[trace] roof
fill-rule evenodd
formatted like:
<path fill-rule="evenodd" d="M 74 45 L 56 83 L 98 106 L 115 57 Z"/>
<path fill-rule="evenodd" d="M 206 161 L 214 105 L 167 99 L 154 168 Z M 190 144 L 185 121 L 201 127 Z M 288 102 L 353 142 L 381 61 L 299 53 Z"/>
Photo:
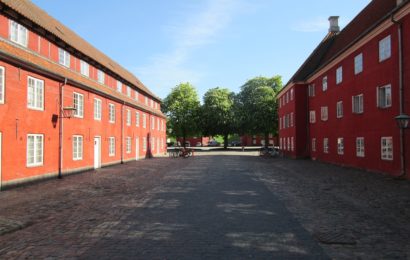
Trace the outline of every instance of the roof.
<path fill-rule="evenodd" d="M 329 33 L 301 66 L 286 85 L 300 81 L 304 81 L 311 75 L 324 66 L 329 63 L 337 57 L 344 51 L 357 41 L 366 35 L 373 27 L 378 25 L 382 21 L 388 18 L 389 14 L 396 8 L 397 4 L 396 0 L 372 0 L 343 30 L 338 33 Z M 408 0 L 403 1 L 407 2 Z"/>
<path fill-rule="evenodd" d="M 133 85 L 135 87 L 156 99 L 160 102 L 160 98 L 156 96 L 133 74 L 124 68 L 116 62 L 94 47 L 74 32 L 34 4 L 29 0 L 0 0 L 3 3 L 16 12 L 50 33 L 85 56 L 86 56 L 93 60 L 114 73 L 119 77 Z"/>

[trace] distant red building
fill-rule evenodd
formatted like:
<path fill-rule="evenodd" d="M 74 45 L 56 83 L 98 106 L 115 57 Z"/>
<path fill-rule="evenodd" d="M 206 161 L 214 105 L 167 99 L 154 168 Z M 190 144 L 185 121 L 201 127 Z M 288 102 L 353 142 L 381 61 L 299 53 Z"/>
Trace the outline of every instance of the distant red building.
<path fill-rule="evenodd" d="M 240 137 L 241 143 L 242 145 L 247 146 L 264 146 L 265 144 L 265 137 L 260 135 L 244 135 Z M 278 138 L 270 134 L 269 137 L 269 146 L 277 146 L 278 144 Z"/>
<path fill-rule="evenodd" d="M 373 0 L 340 32 L 336 17 L 330 17 L 330 31 L 278 95 L 279 107 L 279 145 L 284 154 L 294 158 L 301 157 L 308 157 L 312 159 L 398 175 L 406 171 L 409 176 L 409 167 L 405 168 L 405 162 L 410 165 L 410 130 L 399 130 L 394 118 L 400 114 L 410 114 L 410 15 L 410 1 L 384 0 Z"/>
<path fill-rule="evenodd" d="M 201 144 L 200 146 L 207 146 L 209 141 L 212 139 L 209 137 L 188 137 L 190 138 L 186 138 L 187 146 L 199 146 L 199 144 Z M 177 138 L 177 140 L 183 147 L 183 138 Z"/>

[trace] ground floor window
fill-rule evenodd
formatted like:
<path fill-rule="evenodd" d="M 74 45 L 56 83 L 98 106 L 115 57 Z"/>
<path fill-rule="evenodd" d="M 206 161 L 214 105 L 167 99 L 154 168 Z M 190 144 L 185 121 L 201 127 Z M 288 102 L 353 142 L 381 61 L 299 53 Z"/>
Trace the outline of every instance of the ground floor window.
<path fill-rule="evenodd" d="M 78 135 L 74 135 L 72 141 L 73 139 L 73 160 L 82 160 L 83 158 L 83 137 Z"/>
<path fill-rule="evenodd" d="M 115 137 L 109 137 L 109 156 L 115 156 Z"/>
<path fill-rule="evenodd" d="M 344 139 L 342 138 L 338 138 L 337 141 L 337 151 L 339 155 L 343 155 L 344 153 Z"/>
<path fill-rule="evenodd" d="M 323 152 L 325 153 L 329 153 L 329 142 L 328 138 L 324 138 L 323 141 Z"/>
<path fill-rule="evenodd" d="M 316 150 L 316 138 L 312 138 L 312 148 L 311 148 L 314 153 Z"/>
<path fill-rule="evenodd" d="M 359 157 L 365 157 L 365 148 L 364 137 L 357 137 L 356 140 L 356 156 Z"/>
<path fill-rule="evenodd" d="M 145 137 L 143 137 L 143 151 L 146 151 L 147 149 L 147 138 Z"/>
<path fill-rule="evenodd" d="M 131 153 L 131 137 L 126 137 L 126 153 Z"/>
<path fill-rule="evenodd" d="M 291 151 L 294 151 L 294 137 L 291 137 Z"/>
<path fill-rule="evenodd" d="M 381 159 L 384 160 L 393 160 L 393 141 L 392 137 L 382 137 L 381 140 Z"/>
<path fill-rule="evenodd" d="M 40 134 L 28 134 L 27 137 L 27 166 L 39 166 L 43 165 L 43 157 L 44 151 L 43 153 L 44 145 L 44 135 Z"/>

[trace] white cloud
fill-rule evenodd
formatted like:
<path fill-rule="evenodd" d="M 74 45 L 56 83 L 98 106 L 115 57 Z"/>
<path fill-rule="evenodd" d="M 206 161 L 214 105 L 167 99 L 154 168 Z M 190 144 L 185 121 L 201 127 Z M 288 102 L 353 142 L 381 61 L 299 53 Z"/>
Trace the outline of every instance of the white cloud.
<path fill-rule="evenodd" d="M 192 13 L 188 10 L 183 13 L 191 13 L 185 20 L 180 24 L 176 24 L 166 27 L 166 32 L 171 39 L 171 45 L 173 49 L 167 53 L 156 54 L 151 59 L 149 63 L 142 67 L 135 68 L 134 71 L 143 82 L 147 84 L 149 88 L 155 89 L 159 96 L 164 97 L 170 89 L 181 82 L 190 82 L 194 84 L 198 82 L 205 76 L 205 72 L 199 72 L 189 67 L 187 63 L 194 53 L 198 49 L 216 41 L 221 32 L 228 27 L 235 15 L 245 7 L 239 0 L 209 0 L 205 10 L 199 13 Z"/>

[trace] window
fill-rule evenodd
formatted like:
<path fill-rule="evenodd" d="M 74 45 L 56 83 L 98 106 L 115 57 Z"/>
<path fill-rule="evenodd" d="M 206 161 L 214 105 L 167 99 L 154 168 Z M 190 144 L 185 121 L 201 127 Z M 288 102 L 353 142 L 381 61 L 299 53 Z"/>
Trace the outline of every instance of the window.
<path fill-rule="evenodd" d="M 385 85 L 387 86 L 379 87 L 377 89 L 377 106 L 380 108 L 384 108 L 391 107 L 392 103 L 392 96 L 391 89 L 391 85 Z"/>
<path fill-rule="evenodd" d="M 151 98 L 150 101 L 150 105 L 153 109 L 154 105 L 153 104 L 153 100 Z"/>
<path fill-rule="evenodd" d="M 105 79 L 105 75 L 104 72 L 100 71 L 102 70 L 97 70 L 97 81 L 102 84 L 104 84 Z"/>
<path fill-rule="evenodd" d="M 155 130 L 155 118 L 151 116 L 151 122 L 150 120 L 151 125 L 151 129 L 154 130 Z"/>
<path fill-rule="evenodd" d="M 44 110 L 44 81 L 30 77 L 28 77 L 28 108 L 34 109 L 37 110 Z"/>
<path fill-rule="evenodd" d="M 324 78 L 323 76 L 322 83 L 322 91 L 326 91 L 328 86 L 327 81 L 327 76 L 325 76 Z"/>
<path fill-rule="evenodd" d="M 135 100 L 138 100 L 139 98 L 139 94 L 137 90 L 134 91 L 134 96 Z"/>
<path fill-rule="evenodd" d="M 328 108 L 327 106 L 325 107 L 321 107 L 321 120 L 323 121 L 327 121 L 328 119 Z"/>
<path fill-rule="evenodd" d="M 126 153 L 131 153 L 131 137 L 126 137 Z"/>
<path fill-rule="evenodd" d="M 323 152 L 325 153 L 329 153 L 329 145 L 328 138 L 324 138 L 323 141 Z"/>
<path fill-rule="evenodd" d="M 109 137 L 109 156 L 115 156 L 115 137 Z"/>
<path fill-rule="evenodd" d="M 117 81 L 117 91 L 121 93 L 122 91 L 122 83 L 119 81 Z"/>
<path fill-rule="evenodd" d="M 100 99 L 94 98 L 94 119 L 97 120 L 101 120 L 102 110 L 102 101 Z"/>
<path fill-rule="evenodd" d="M 381 62 L 391 57 L 391 37 L 390 35 L 386 37 L 379 42 L 379 62 Z"/>
<path fill-rule="evenodd" d="M 312 151 L 315 152 L 316 150 L 316 138 L 312 138 Z"/>
<path fill-rule="evenodd" d="M 149 106 L 148 105 L 148 97 L 145 96 L 145 105 Z"/>
<path fill-rule="evenodd" d="M 286 103 L 289 103 L 289 92 L 286 92 L 286 96 L 285 94 L 286 99 Z"/>
<path fill-rule="evenodd" d="M 43 149 L 44 145 L 43 144 L 44 136 L 40 134 L 28 134 L 27 137 L 27 166 L 30 167 L 35 166 L 39 166 L 43 165 Z"/>
<path fill-rule="evenodd" d="M 290 115 L 290 127 L 293 127 L 293 111 Z"/>
<path fill-rule="evenodd" d="M 126 111 L 127 112 L 126 117 L 126 125 L 129 126 L 131 125 L 131 112 L 128 108 Z"/>
<path fill-rule="evenodd" d="M 316 115 L 314 110 L 311 110 L 309 114 L 309 122 L 311 123 L 315 123 L 316 121 Z"/>
<path fill-rule="evenodd" d="M 294 137 L 291 137 L 291 151 L 294 151 Z"/>
<path fill-rule="evenodd" d="M 294 98 L 294 91 L 293 87 L 290 91 L 290 100 L 293 100 Z"/>
<path fill-rule="evenodd" d="M 355 57 L 354 60 L 354 71 L 356 75 L 362 72 L 363 70 L 363 54 L 361 53 Z"/>
<path fill-rule="evenodd" d="M 80 71 L 82 75 L 89 77 L 89 64 L 86 62 L 82 60 L 80 62 Z"/>
<path fill-rule="evenodd" d="M 341 65 L 338 69 L 337 67 L 336 74 L 336 84 L 340 84 L 342 82 L 343 78 L 343 68 Z"/>
<path fill-rule="evenodd" d="M 82 160 L 83 158 L 83 137 L 78 135 L 74 135 L 72 141 L 73 139 L 73 160 Z"/>
<path fill-rule="evenodd" d="M 143 114 L 143 128 L 146 128 L 146 114 Z"/>
<path fill-rule="evenodd" d="M 338 103 L 337 101 L 337 107 L 336 112 L 337 110 L 337 118 L 342 118 L 343 116 L 343 101 L 339 101 Z"/>
<path fill-rule="evenodd" d="M 73 115 L 76 117 L 83 118 L 84 108 L 84 98 L 82 94 L 76 93 L 74 91 L 73 96 L 73 100 L 75 111 L 74 109 Z"/>
<path fill-rule="evenodd" d="M 392 137 L 382 137 L 381 140 L 381 159 L 384 160 L 393 160 L 393 141 Z"/>
<path fill-rule="evenodd" d="M 315 84 L 310 84 L 308 87 L 308 93 L 309 97 L 314 97 L 315 95 Z"/>
<path fill-rule="evenodd" d="M 147 149 L 147 138 L 145 137 L 143 137 L 143 151 L 146 151 Z"/>
<path fill-rule="evenodd" d="M 135 116 L 136 114 L 136 126 L 139 127 L 140 123 L 139 124 L 140 118 L 139 112 L 136 112 Z"/>
<path fill-rule="evenodd" d="M 70 67 L 70 54 L 66 51 L 63 49 L 59 48 L 59 63 L 64 66 L 66 67 Z"/>
<path fill-rule="evenodd" d="M 337 151 L 339 155 L 343 155 L 344 153 L 344 139 L 342 138 L 338 138 L 337 141 Z"/>
<path fill-rule="evenodd" d="M 352 112 L 358 114 L 363 113 L 363 94 L 359 94 L 361 95 L 353 96 L 352 99 Z"/>
<path fill-rule="evenodd" d="M 161 119 L 157 118 L 157 130 L 160 131 L 160 120 Z"/>
<path fill-rule="evenodd" d="M 288 136 L 287 141 L 287 150 L 290 151 L 290 139 Z"/>
<path fill-rule="evenodd" d="M 357 137 L 356 140 L 356 156 L 359 157 L 365 157 L 365 148 L 364 137 Z"/>
<path fill-rule="evenodd" d="M 109 104 L 109 122 L 111 123 L 115 123 L 115 105 L 113 104 Z"/>
<path fill-rule="evenodd" d="M 131 89 L 128 85 L 126 88 L 127 92 L 127 96 L 130 97 L 131 97 Z"/>
<path fill-rule="evenodd" d="M 23 26 L 14 21 L 10 21 L 10 40 L 21 45 L 25 47 L 27 47 L 28 43 L 28 30 Z"/>
<path fill-rule="evenodd" d="M 5 69 L 4 67 L 0 67 L 0 104 L 4 104 L 5 98 Z"/>

